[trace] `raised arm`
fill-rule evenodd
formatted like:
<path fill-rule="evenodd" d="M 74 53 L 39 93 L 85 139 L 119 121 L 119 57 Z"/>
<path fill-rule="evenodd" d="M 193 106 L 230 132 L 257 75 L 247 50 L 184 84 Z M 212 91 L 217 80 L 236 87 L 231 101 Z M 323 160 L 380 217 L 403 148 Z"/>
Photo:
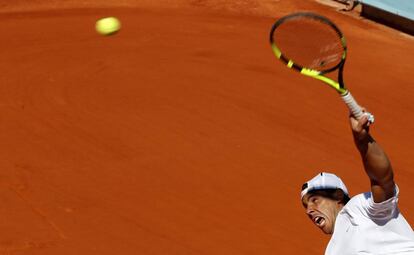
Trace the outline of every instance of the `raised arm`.
<path fill-rule="evenodd" d="M 387 156 L 383 150 L 379 145 L 372 137 L 369 132 L 369 123 L 367 117 L 363 116 L 360 120 L 356 120 L 352 115 L 350 121 L 351 126 L 355 143 L 360 153 L 366 173 L 370 179 L 371 185 L 371 189 L 375 203 L 379 203 L 388 199 L 394 196 L 395 186 L 392 167 L 390 162 Z"/>

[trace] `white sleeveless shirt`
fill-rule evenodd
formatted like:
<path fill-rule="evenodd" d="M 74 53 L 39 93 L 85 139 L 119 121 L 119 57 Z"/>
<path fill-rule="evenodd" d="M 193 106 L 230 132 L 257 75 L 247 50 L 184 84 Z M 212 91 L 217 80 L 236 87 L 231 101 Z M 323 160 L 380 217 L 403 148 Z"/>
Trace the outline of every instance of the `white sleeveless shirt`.
<path fill-rule="evenodd" d="M 371 192 L 364 193 L 353 197 L 342 209 L 337 216 L 333 234 L 324 255 L 355 255 L 360 254 L 383 255 L 414 255 L 414 232 L 408 223 L 398 209 L 398 197 L 399 191 L 396 185 L 395 196 L 381 203 L 374 203 Z"/>

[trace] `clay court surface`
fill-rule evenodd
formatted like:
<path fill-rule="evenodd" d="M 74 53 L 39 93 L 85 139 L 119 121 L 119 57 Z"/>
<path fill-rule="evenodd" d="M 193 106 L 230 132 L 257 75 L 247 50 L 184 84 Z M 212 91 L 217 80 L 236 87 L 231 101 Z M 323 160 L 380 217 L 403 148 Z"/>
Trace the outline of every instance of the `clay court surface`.
<path fill-rule="evenodd" d="M 410 196 L 414 191 L 414 132 L 413 39 L 398 32 L 311 1 L 295 0 L 241 0 L 101 1 L 83 1 L 11 1 L 1 0 L 0 64 L 0 254 L 80 254 L 216 255 L 243 254 L 323 254 L 328 238 L 305 217 L 299 198 L 301 184 L 321 170 L 335 172 L 346 182 L 352 195 L 369 190 L 369 185 L 349 130 L 346 108 L 335 92 L 319 82 L 299 75 L 277 62 L 268 46 L 268 30 L 278 17 L 294 11 L 314 11 L 329 17 L 340 26 L 348 39 L 349 59 L 345 68 L 345 81 L 355 97 L 377 117 L 372 132 L 391 158 L 400 190 L 400 208 L 409 222 L 414 225 L 414 203 Z M 124 26 L 117 36 L 101 37 L 94 30 L 94 21 L 103 16 L 117 16 Z"/>

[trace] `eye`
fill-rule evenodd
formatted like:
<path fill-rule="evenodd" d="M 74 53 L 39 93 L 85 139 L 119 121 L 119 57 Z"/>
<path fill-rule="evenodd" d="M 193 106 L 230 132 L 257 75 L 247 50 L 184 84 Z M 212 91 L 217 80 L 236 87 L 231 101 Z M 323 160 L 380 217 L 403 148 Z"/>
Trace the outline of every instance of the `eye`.
<path fill-rule="evenodd" d="M 318 202 L 318 198 L 316 197 L 312 197 L 311 200 L 312 203 L 317 203 Z"/>

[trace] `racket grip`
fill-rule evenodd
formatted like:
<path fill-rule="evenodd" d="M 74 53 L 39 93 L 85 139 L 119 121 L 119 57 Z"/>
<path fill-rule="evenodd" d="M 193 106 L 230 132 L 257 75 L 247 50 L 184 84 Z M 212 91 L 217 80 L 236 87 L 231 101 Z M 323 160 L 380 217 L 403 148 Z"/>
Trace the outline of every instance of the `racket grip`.
<path fill-rule="evenodd" d="M 355 118 L 359 120 L 364 114 L 368 115 L 368 121 L 371 123 L 375 122 L 374 121 L 374 117 L 371 113 L 365 112 L 366 113 L 363 112 L 361 107 L 358 104 L 349 91 L 344 95 L 342 96 L 341 97 L 345 103 L 348 107 Z"/>

